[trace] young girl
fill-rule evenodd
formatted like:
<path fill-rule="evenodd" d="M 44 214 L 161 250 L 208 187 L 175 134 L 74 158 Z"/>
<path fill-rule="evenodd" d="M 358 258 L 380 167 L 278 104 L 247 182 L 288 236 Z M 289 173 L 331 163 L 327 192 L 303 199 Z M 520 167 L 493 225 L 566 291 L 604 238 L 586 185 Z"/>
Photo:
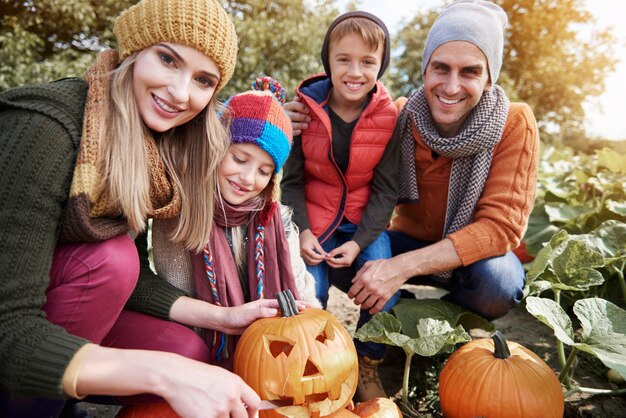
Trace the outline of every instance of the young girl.
<path fill-rule="evenodd" d="M 152 231 L 153 252 L 156 271 L 164 278 L 202 300 L 221 306 L 238 306 L 251 301 L 266 298 L 273 298 L 278 291 L 290 289 L 296 297 L 320 306 L 315 296 L 314 279 L 308 272 L 299 254 L 299 238 L 288 209 L 278 204 L 279 181 L 278 174 L 289 153 L 292 140 L 291 124 L 280 103 L 284 102 L 284 90 L 275 80 L 268 78 L 257 79 L 255 87 L 265 91 L 249 91 L 234 96 L 228 101 L 224 119 L 229 123 L 232 142 L 218 167 L 217 176 L 218 192 L 213 217 L 216 225 L 202 253 L 187 253 L 182 246 L 171 243 L 169 237 L 173 225 L 170 220 L 154 220 Z M 212 349 L 212 361 L 229 368 L 235 340 L 220 332 L 205 333 L 205 338 Z"/>
<path fill-rule="evenodd" d="M 217 0 L 143 0 L 118 16 L 114 28 L 120 49 L 102 52 L 83 79 L 66 79 L 46 85 L 19 88 L 0 93 L 0 359 L 0 410 L 5 417 L 57 416 L 67 397 L 78 398 L 91 394 L 122 395 L 149 393 L 165 398 L 181 416 L 253 416 L 260 398 L 239 378 L 226 370 L 197 361 L 208 359 L 207 346 L 185 324 L 231 333 L 241 332 L 253 319 L 276 315 L 276 300 L 262 300 L 238 307 L 220 307 L 185 296 L 184 292 L 163 280 L 148 275 L 139 277 L 139 260 L 132 236 L 144 230 L 148 218 L 174 220 L 173 240 L 190 249 L 201 250 L 209 238 L 215 205 L 215 170 L 229 143 L 228 134 L 219 120 L 215 95 L 233 75 L 238 43 L 233 24 Z M 144 333 L 130 334 L 124 331 L 129 319 L 144 326 Z M 130 350 L 126 348 L 148 348 L 165 351 Z M 122 310 L 125 306 L 144 314 Z"/>

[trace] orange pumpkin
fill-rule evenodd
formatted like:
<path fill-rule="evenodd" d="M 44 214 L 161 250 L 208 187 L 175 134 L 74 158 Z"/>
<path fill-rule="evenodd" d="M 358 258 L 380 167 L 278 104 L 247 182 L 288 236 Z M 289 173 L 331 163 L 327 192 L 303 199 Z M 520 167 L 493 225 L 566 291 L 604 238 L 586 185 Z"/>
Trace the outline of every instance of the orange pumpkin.
<path fill-rule="evenodd" d="M 161 401 L 153 403 L 137 405 L 131 405 L 121 408 L 115 418 L 181 418 L 170 406 L 166 401 Z"/>
<path fill-rule="evenodd" d="M 320 309 L 308 308 L 299 313 L 290 291 L 278 293 L 280 312 L 277 317 L 260 319 L 251 324 L 239 339 L 234 356 L 234 370 L 262 399 L 273 400 L 289 400 L 293 405 L 259 413 L 262 418 L 328 416 L 345 408 L 350 402 L 356 390 L 358 376 L 357 355 L 351 336 L 339 321 L 330 313 Z"/>
<path fill-rule="evenodd" d="M 440 403 L 444 416 L 448 418 L 475 416 L 517 418 L 529 417 L 562 418 L 564 410 L 564 402 L 563 391 L 554 371 L 534 353 L 516 342 L 507 342 L 500 333 L 496 332 L 491 339 L 478 339 L 465 344 L 451 355 L 441 372 L 439 380 L 439 391 Z"/>
<path fill-rule="evenodd" d="M 352 412 L 362 418 L 402 418 L 402 414 L 395 402 L 388 398 L 382 398 L 374 398 L 368 401 L 357 403 Z"/>

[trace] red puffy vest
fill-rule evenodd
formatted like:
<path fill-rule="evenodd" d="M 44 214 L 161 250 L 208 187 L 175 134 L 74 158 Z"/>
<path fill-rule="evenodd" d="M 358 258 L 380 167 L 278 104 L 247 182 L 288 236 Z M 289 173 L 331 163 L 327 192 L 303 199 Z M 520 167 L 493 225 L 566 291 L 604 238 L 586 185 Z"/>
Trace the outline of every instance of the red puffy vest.
<path fill-rule="evenodd" d="M 328 99 L 320 103 L 303 93 L 302 87 L 312 79 L 307 79 L 298 87 L 297 92 L 311 110 L 309 114 L 311 121 L 307 130 L 302 132 L 302 148 L 305 159 L 304 167 L 306 187 L 305 195 L 308 218 L 312 231 L 322 244 L 339 225 L 344 216 L 352 223 L 358 225 L 371 193 L 370 183 L 373 177 L 373 171 L 381 159 L 393 132 L 397 116 L 397 109 L 385 87 L 378 81 L 369 103 L 361 114 L 354 128 L 350 142 L 350 156 L 347 170 L 344 176 L 334 161 L 332 150 L 332 129 L 329 116 L 324 108 Z"/>

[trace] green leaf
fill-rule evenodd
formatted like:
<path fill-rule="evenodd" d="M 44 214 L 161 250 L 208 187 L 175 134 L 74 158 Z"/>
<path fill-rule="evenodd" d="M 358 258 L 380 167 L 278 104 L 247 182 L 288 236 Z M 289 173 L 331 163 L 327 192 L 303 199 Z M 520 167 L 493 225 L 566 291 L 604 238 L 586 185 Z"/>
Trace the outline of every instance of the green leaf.
<path fill-rule="evenodd" d="M 555 289 L 579 291 L 586 291 L 592 286 L 596 286 L 605 282 L 602 274 L 595 269 L 605 266 L 604 256 L 592 248 L 585 240 L 570 235 L 563 230 L 553 236 L 549 243 L 539 252 L 528 270 L 525 294 L 535 294 L 537 286 L 532 284 L 538 279 L 550 282 Z M 541 289 L 546 290 L 545 283 L 541 283 Z"/>
<path fill-rule="evenodd" d="M 366 340 L 388 344 L 384 340 L 388 339 L 387 334 L 392 333 L 400 333 L 402 328 L 401 323 L 391 314 L 385 312 L 381 312 L 374 315 L 371 320 L 364 324 L 355 334 L 356 338 L 366 341 L 360 337 L 369 338 Z"/>
<path fill-rule="evenodd" d="M 626 174 L 626 156 L 620 154 L 608 147 L 605 147 L 600 150 L 595 151 L 598 158 L 598 164 L 605 167 L 614 173 Z"/>
<path fill-rule="evenodd" d="M 562 202 L 557 203 L 545 203 L 545 210 L 548 215 L 551 222 L 563 222 L 563 223 L 571 221 L 584 215 L 591 214 L 597 210 L 588 206 L 575 206 Z"/>
<path fill-rule="evenodd" d="M 541 322 L 553 329 L 557 338 L 562 342 L 570 346 L 575 344 L 574 339 L 574 333 L 572 323 L 568 315 L 559 304 L 552 300 L 544 298 L 534 297 L 529 297 L 525 299 L 527 311 Z"/>
<path fill-rule="evenodd" d="M 579 349 L 585 351 L 598 357 L 607 367 L 615 369 L 622 377 L 626 377 L 626 311 L 610 302 L 600 298 L 589 298 L 576 301 L 573 309 L 582 326 L 581 343 L 575 345 Z"/>
<path fill-rule="evenodd" d="M 432 356 L 444 352 L 452 352 L 456 343 L 466 342 L 471 339 L 464 329 L 460 325 L 453 329 L 447 321 L 429 318 L 423 318 L 418 321 L 417 330 L 419 337 L 409 341 L 408 345 L 414 353 L 423 356 Z"/>
<path fill-rule="evenodd" d="M 594 250 L 598 252 L 607 258 L 626 256 L 626 223 L 620 222 L 616 220 L 609 220 L 602 223 L 600 226 L 590 233 L 578 236 L 577 239 L 583 240 Z"/>
<path fill-rule="evenodd" d="M 607 209 L 616 214 L 622 216 L 626 216 L 626 202 L 620 202 L 612 200 L 607 200 L 605 203 Z"/>
<path fill-rule="evenodd" d="M 418 337 L 418 326 L 419 320 L 429 318 L 446 321 L 453 327 L 460 325 L 467 330 L 474 328 L 480 328 L 490 331 L 495 330 L 495 326 L 490 322 L 478 315 L 455 304 L 438 299 L 402 299 L 393 307 L 393 312 L 402 325 L 405 334 L 413 338 Z"/>
<path fill-rule="evenodd" d="M 382 312 L 373 316 L 369 322 L 365 324 L 356 332 L 355 337 L 364 342 L 371 341 L 401 347 L 408 354 L 417 354 L 423 356 L 431 356 L 443 352 L 451 352 L 457 343 L 469 341 L 470 337 L 460 325 L 453 329 L 447 321 L 428 318 L 422 318 L 415 325 L 415 330 L 410 330 L 415 339 L 400 333 L 401 327 L 400 322 L 390 314 Z"/>

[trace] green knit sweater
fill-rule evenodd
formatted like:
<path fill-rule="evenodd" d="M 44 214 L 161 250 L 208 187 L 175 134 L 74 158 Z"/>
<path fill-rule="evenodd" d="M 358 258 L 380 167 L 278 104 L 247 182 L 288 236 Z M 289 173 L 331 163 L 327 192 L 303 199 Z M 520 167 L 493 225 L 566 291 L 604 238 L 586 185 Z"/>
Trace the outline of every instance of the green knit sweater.
<path fill-rule="evenodd" d="M 82 124 L 87 86 L 81 79 L 65 79 L 50 84 L 18 88 L 0 93 L 0 388 L 18 394 L 58 398 L 63 397 L 61 382 L 66 366 L 78 349 L 88 341 L 72 335 L 49 322 L 41 308 L 45 301 L 45 292 L 49 284 L 49 273 L 67 200 L 82 132 Z M 155 276 L 143 265 L 140 280 L 128 304 L 128 308 L 167 319 L 172 303 L 185 293 Z"/>

